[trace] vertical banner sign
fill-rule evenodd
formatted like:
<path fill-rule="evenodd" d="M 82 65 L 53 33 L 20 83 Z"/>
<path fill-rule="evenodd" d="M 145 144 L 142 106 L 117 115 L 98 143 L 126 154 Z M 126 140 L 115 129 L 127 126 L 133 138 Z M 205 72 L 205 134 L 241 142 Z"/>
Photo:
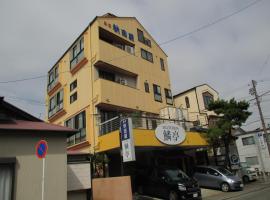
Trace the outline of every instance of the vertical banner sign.
<path fill-rule="evenodd" d="M 46 141 L 44 140 L 40 140 L 36 145 L 35 151 L 36 155 L 39 159 L 42 159 L 42 177 L 41 184 L 42 186 L 41 199 L 44 200 L 44 188 L 45 172 L 45 158 L 48 150 L 48 146 Z"/>
<path fill-rule="evenodd" d="M 127 162 L 134 161 L 136 160 L 135 155 L 134 139 L 133 136 L 132 120 L 131 118 L 127 118 L 120 121 L 120 134 L 121 138 L 122 150 L 123 162 Z"/>
<path fill-rule="evenodd" d="M 258 141 L 261 148 L 261 149 L 265 149 L 266 147 L 265 140 L 264 142 L 264 137 L 262 133 L 257 133 Z"/>

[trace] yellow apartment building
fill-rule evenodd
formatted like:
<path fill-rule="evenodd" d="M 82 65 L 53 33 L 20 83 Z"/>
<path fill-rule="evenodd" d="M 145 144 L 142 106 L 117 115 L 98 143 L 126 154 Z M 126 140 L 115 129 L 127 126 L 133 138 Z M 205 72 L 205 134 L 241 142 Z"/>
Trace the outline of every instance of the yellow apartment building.
<path fill-rule="evenodd" d="M 157 149 L 156 155 L 160 150 L 171 147 L 158 141 L 155 135 L 155 128 L 160 124 L 166 122 L 174 122 L 176 120 L 160 119 L 160 111 L 173 104 L 167 59 L 167 55 L 148 32 L 135 17 L 118 17 L 109 13 L 102 16 L 97 16 L 85 29 L 55 64 L 48 73 L 47 97 L 48 113 L 47 120 L 51 123 L 69 126 L 80 131 L 67 139 L 68 150 L 78 150 L 93 153 L 112 153 L 110 159 L 116 166 L 120 162 L 119 151 L 120 147 L 119 128 L 120 116 L 134 116 L 134 141 L 136 150 L 152 152 Z M 182 150 L 198 147 L 205 147 L 207 144 L 200 134 L 195 132 L 187 132 L 186 140 L 177 146 Z"/>
<path fill-rule="evenodd" d="M 219 98 L 219 94 L 217 91 L 207 84 L 202 84 L 189 89 L 179 93 L 179 94 L 174 95 L 174 99 L 175 107 L 179 108 L 183 111 L 185 119 L 188 121 L 191 121 L 195 125 L 201 126 L 206 128 L 210 126 L 213 121 L 216 117 L 216 114 L 213 112 L 208 110 L 208 106 L 211 101 L 215 101 Z"/>

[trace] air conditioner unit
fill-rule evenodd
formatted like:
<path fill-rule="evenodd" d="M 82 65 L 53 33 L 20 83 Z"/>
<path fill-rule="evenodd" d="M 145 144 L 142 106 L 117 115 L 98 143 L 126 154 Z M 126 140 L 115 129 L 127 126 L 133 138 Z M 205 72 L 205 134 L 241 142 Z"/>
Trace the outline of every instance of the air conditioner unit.
<path fill-rule="evenodd" d="M 126 51 L 131 54 L 134 54 L 134 47 L 128 46 L 126 44 L 125 48 L 125 52 Z"/>
<path fill-rule="evenodd" d="M 125 85 L 127 85 L 127 80 L 123 78 L 120 78 L 120 84 Z"/>

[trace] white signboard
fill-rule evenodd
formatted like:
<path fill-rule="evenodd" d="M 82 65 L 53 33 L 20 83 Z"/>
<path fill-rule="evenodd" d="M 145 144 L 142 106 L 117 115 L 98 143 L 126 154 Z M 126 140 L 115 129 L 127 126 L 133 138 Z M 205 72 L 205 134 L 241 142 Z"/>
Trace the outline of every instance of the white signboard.
<path fill-rule="evenodd" d="M 163 123 L 165 124 L 161 124 L 156 128 L 155 133 L 157 139 L 161 142 L 165 144 L 172 145 L 177 145 L 183 142 L 186 138 L 186 134 L 184 129 L 180 126 L 173 123 Z"/>
<path fill-rule="evenodd" d="M 123 162 L 127 162 L 134 161 L 136 160 L 135 155 L 135 151 L 133 135 L 132 122 L 131 118 L 129 118 L 121 120 L 120 125 L 121 142 L 122 146 L 122 150 Z"/>
<path fill-rule="evenodd" d="M 258 141 L 261 148 L 264 149 L 266 148 L 266 143 L 265 145 L 264 137 L 262 133 L 257 133 Z"/>

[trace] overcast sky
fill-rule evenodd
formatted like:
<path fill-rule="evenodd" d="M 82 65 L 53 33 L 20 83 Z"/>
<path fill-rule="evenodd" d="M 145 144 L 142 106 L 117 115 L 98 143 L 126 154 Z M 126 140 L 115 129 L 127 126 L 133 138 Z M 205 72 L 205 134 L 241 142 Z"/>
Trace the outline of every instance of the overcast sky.
<path fill-rule="evenodd" d="M 159 44 L 163 42 L 190 32 L 204 25 L 211 23 L 240 9 L 255 1 L 253 0 L 205 0 L 201 1 L 195 0 L 170 0 L 164 1 L 136 0 L 113 0 L 109 1 L 79 0 L 75 1 L 59 0 L 0 0 L 0 58 L 1 64 L 0 81 L 5 81 L 45 75 L 52 66 L 75 39 L 95 16 L 109 12 L 119 16 L 135 16 L 139 20 Z M 258 89 L 259 93 L 270 90 L 270 4 L 270 0 L 263 0 L 233 16 L 214 25 L 162 46 L 168 56 L 170 75 L 173 93 L 175 94 L 199 84 L 208 83 L 219 92 L 221 98 L 228 99 L 234 97 L 241 100 L 253 98 L 249 94 L 249 84 L 252 79 L 258 80 Z M 6 96 L 6 100 L 39 117 L 43 117 L 46 113 L 44 103 L 47 78 L 40 78 L 33 80 L 16 83 L 0 84 L 0 96 Z M 267 122 L 270 123 L 270 95 L 265 95 L 262 100 L 263 111 Z M 260 119 L 255 104 L 251 103 L 251 110 L 254 114 L 247 120 L 247 124 Z M 259 122 L 244 127 L 251 130 L 260 126 Z"/>

